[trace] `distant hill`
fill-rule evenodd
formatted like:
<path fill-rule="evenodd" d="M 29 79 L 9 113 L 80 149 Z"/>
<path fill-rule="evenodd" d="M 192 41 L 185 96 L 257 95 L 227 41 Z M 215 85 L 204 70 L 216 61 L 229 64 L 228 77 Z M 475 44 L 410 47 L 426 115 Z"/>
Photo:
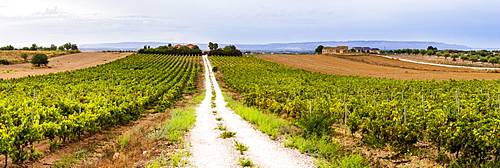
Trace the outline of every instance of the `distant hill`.
<path fill-rule="evenodd" d="M 329 46 L 349 46 L 349 48 L 356 47 L 365 47 L 378 48 L 382 50 L 404 49 L 408 48 L 413 49 L 425 49 L 429 46 L 437 47 L 439 49 L 447 49 L 468 50 L 471 48 L 464 45 L 450 44 L 438 42 L 409 41 L 325 41 L 323 42 L 310 42 L 288 43 L 251 44 L 232 44 L 242 51 L 256 51 L 279 52 L 312 52 L 318 45 Z M 146 45 L 153 47 L 157 47 L 163 45 L 167 45 L 169 42 L 121 42 L 119 43 L 84 44 L 80 45 L 79 48 L 83 51 L 92 51 L 115 50 L 137 50 L 142 48 Z M 203 50 L 208 50 L 207 43 L 193 43 L 198 46 Z M 230 44 L 219 44 L 219 47 L 223 47 Z M 173 45 L 180 44 L 188 44 L 186 43 L 172 43 Z"/>

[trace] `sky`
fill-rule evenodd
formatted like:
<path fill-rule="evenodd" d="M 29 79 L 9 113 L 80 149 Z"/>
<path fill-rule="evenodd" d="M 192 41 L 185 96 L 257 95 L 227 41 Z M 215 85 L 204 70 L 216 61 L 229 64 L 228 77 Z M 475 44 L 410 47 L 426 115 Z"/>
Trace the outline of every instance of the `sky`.
<path fill-rule="evenodd" d="M 13 45 L 17 47 L 28 46 L 35 43 L 40 46 L 61 45 L 67 42 L 79 44 L 124 42 L 208 43 L 210 41 L 227 44 L 254 44 L 331 41 L 370 40 L 411 41 L 429 41 L 465 45 L 478 48 L 500 48 L 500 1 L 496 0 L 309 0 L 149 0 L 1 0 L 0 5 L 0 46 Z"/>

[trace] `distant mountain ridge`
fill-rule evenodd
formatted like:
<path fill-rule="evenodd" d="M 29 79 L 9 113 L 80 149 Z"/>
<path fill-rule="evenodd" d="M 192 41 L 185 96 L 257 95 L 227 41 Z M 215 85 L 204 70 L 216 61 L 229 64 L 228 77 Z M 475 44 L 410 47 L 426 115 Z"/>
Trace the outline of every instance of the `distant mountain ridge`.
<path fill-rule="evenodd" d="M 260 51 L 283 52 L 309 52 L 314 51 L 315 48 L 320 45 L 327 46 L 349 46 L 349 48 L 356 47 L 365 47 L 378 48 L 382 50 L 407 49 L 407 48 L 414 49 L 425 49 L 429 46 L 437 47 L 439 50 L 445 49 L 468 50 L 471 48 L 465 45 L 450 44 L 439 42 L 411 41 L 324 41 L 322 42 L 308 42 L 286 43 L 253 44 L 219 44 L 219 47 L 223 47 L 227 45 L 234 45 L 242 51 Z M 146 45 L 153 47 L 156 47 L 168 44 L 170 42 L 122 42 L 118 43 L 85 44 L 80 45 L 79 47 L 83 51 L 92 51 L 115 50 L 137 50 L 142 48 Z M 206 43 L 192 43 L 198 45 L 203 50 L 208 50 L 208 42 Z M 179 44 L 189 44 L 187 43 L 170 43 L 174 45 Z"/>

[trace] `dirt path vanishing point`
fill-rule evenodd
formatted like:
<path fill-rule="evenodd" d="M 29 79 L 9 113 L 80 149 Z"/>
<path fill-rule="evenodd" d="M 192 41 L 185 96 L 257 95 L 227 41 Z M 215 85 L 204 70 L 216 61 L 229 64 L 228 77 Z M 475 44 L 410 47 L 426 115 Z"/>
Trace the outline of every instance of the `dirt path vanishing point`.
<path fill-rule="evenodd" d="M 113 61 L 117 59 L 125 57 L 133 53 L 100 53 L 82 52 L 84 53 L 79 53 L 60 56 L 49 58 L 49 62 L 48 66 L 51 68 L 46 68 L 34 69 L 30 63 L 17 64 L 9 65 L 0 65 L 0 78 L 6 79 L 13 78 L 17 78 L 26 76 L 31 75 L 36 75 L 52 73 L 61 72 L 63 71 L 80 69 L 90 67 L 109 62 Z"/>
<path fill-rule="evenodd" d="M 276 141 L 270 140 L 268 136 L 253 128 L 251 124 L 240 117 L 227 107 L 218 84 L 213 74 L 211 66 L 207 56 L 203 56 L 205 71 L 205 82 L 206 94 L 205 98 L 196 111 L 197 119 L 194 127 L 190 132 L 189 138 L 191 155 L 189 159 L 191 166 L 196 167 L 240 167 L 238 160 L 240 158 L 250 159 L 257 167 L 285 167 L 289 168 L 298 167 L 302 168 L 307 167 L 314 167 L 313 159 L 306 155 L 302 154 L 296 149 L 285 148 L 282 143 Z M 224 139 L 220 137 L 222 130 L 215 129 L 219 123 L 227 127 L 227 131 L 236 132 L 235 137 Z M 234 145 L 235 140 L 250 148 L 241 156 Z M 212 91 L 214 90 L 216 94 L 216 107 L 212 108 L 211 105 Z M 215 119 L 221 117 L 221 122 Z"/>

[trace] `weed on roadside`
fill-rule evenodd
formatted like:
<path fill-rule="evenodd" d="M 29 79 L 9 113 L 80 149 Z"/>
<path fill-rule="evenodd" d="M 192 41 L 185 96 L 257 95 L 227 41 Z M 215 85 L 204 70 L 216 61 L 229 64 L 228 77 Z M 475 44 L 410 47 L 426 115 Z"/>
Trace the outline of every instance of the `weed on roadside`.
<path fill-rule="evenodd" d="M 246 167 L 252 167 L 254 166 L 253 162 L 249 159 L 239 158 L 238 160 L 241 166 Z"/>
<path fill-rule="evenodd" d="M 246 152 L 249 148 L 250 147 L 246 146 L 243 144 L 235 140 L 234 143 L 235 146 L 238 151 L 240 151 L 240 154 L 243 155 L 244 153 L 245 150 Z"/>
<path fill-rule="evenodd" d="M 221 137 L 225 139 L 228 138 L 234 137 L 236 134 L 235 132 L 230 132 L 229 131 L 221 133 Z"/>
<path fill-rule="evenodd" d="M 223 131 L 227 129 L 228 128 L 221 123 L 218 123 L 216 128 L 214 128 L 222 131 Z"/>

